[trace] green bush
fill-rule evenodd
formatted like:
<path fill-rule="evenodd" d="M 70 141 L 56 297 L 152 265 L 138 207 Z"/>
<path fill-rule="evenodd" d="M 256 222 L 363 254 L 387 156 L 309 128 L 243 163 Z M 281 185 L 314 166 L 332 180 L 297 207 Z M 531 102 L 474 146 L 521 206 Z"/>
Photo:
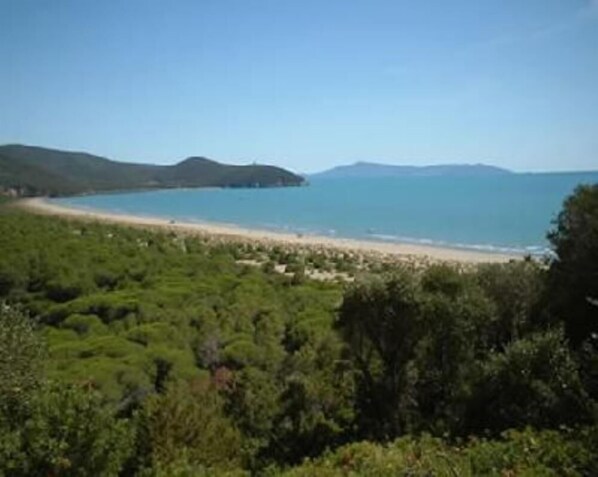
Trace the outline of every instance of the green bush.
<path fill-rule="evenodd" d="M 39 384 L 42 376 L 43 366 L 43 360 L 45 356 L 45 345 L 36 333 L 32 321 L 20 311 L 0 302 L 0 409 L 8 406 L 15 400 L 20 400 Z"/>
<path fill-rule="evenodd" d="M 154 395 L 147 399 L 138 417 L 137 451 L 140 468 L 158 468 L 164 472 L 168 469 L 205 467 L 210 468 L 233 469 L 241 464 L 242 458 L 240 434 L 222 412 L 222 402 L 216 391 L 204 380 L 196 380 L 189 384 L 171 384 L 164 395 Z"/>
<path fill-rule="evenodd" d="M 118 476 L 131 452 L 133 443 L 132 430 L 128 421 L 115 418 L 102 404 L 100 395 L 96 392 L 78 387 L 52 386 L 44 386 L 32 394 L 31 400 L 19 407 L 18 411 L 9 414 L 3 413 L 0 417 L 0 475 L 13 476 L 50 475 L 73 476 L 89 476 L 93 475 Z"/>
<path fill-rule="evenodd" d="M 405 437 L 386 445 L 365 442 L 346 446 L 313 461 L 307 461 L 302 465 L 283 473 L 287 477 L 318 476 L 331 477 L 353 475 L 357 476 L 420 477 L 436 476 L 458 477 L 501 477 L 506 475 L 529 476 L 577 476 L 594 475 L 598 470 L 598 454 L 596 444 L 596 428 L 578 431 L 584 436 L 579 440 L 572 432 L 543 431 L 539 432 L 529 430 L 508 432 L 499 440 L 474 439 L 462 445 L 450 445 L 440 439 L 424 436 L 419 438 Z"/>

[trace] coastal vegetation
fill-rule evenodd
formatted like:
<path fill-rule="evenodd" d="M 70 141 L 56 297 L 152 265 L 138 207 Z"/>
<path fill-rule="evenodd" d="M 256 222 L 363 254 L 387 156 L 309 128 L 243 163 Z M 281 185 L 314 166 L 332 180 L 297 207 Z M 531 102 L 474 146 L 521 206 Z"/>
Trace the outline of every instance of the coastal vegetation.
<path fill-rule="evenodd" d="M 527 259 L 472 267 L 434 264 L 424 267 L 374 260 L 347 253 L 330 254 L 214 240 L 178 233 L 40 216 L 2 205 L 0 216 L 0 475 L 130 475 L 149 476 L 262 475 L 266 476 L 427 475 L 597 475 L 598 466 L 598 186 L 581 186 L 566 201 L 549 235 L 556 256 L 546 264 Z M 329 272 L 334 280 L 312 280 L 314 270 Z"/>
<path fill-rule="evenodd" d="M 279 167 L 252 164 L 244 166 L 226 165 L 201 157 L 190 157 L 175 165 L 167 166 L 118 162 L 90 154 L 19 145 L 0 145 L 0 193 L 16 196 L 61 196 L 106 191 L 186 187 L 260 187 L 295 186 L 303 184 L 303 178 Z"/>

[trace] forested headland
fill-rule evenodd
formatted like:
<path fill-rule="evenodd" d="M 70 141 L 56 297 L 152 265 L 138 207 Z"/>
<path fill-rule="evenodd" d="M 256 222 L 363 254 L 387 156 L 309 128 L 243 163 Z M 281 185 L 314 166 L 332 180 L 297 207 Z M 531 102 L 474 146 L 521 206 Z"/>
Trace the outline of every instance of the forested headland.
<path fill-rule="evenodd" d="M 62 196 L 128 190 L 191 187 L 265 187 L 298 186 L 304 182 L 303 178 L 279 167 L 253 164 L 249 165 L 232 165 L 224 164 L 202 157 L 190 157 L 174 165 L 159 165 L 121 162 L 82 152 L 74 152 L 24 145 L 1 145 L 0 150 L 0 195 L 8 195 L 17 197 L 30 196 Z"/>
<path fill-rule="evenodd" d="M 463 268 L 438 264 L 421 269 L 400 264 L 363 267 L 344 254 L 334 258 L 249 244 L 217 243 L 188 235 L 35 215 L 4 204 L 0 207 L 0 475 L 130 476 L 286 475 L 293 476 L 430 476 L 598 475 L 598 186 L 581 186 L 567 200 L 548 235 L 555 254 L 548 264 L 525 260 Z M 311 280 L 305 270 L 315 267 L 351 272 L 354 282 Z M 270 257 L 262 266 L 249 265 L 257 255 Z"/>

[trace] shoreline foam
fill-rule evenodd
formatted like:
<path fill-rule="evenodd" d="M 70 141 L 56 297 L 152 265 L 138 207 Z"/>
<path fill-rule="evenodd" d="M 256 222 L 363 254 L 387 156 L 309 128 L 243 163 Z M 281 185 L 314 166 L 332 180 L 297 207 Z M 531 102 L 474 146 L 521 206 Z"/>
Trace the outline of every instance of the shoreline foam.
<path fill-rule="evenodd" d="M 51 203 L 42 198 L 29 198 L 18 201 L 17 205 L 34 212 L 57 216 L 83 219 L 168 230 L 175 230 L 202 236 L 206 236 L 238 242 L 248 241 L 268 245 L 290 246 L 295 248 L 326 249 L 348 252 L 389 256 L 402 260 L 414 259 L 451 262 L 471 263 L 490 263 L 505 262 L 515 259 L 521 259 L 522 255 L 476 251 L 407 243 L 382 242 L 345 238 L 275 232 L 246 228 L 234 225 L 205 222 L 177 222 L 164 218 L 140 216 L 79 208 Z"/>

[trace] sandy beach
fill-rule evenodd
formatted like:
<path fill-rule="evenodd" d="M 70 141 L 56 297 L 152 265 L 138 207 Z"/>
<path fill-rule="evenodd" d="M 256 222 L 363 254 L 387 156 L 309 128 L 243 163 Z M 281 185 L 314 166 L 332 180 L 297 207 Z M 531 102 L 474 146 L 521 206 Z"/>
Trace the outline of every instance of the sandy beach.
<path fill-rule="evenodd" d="M 435 262 L 488 263 L 505 262 L 514 259 L 520 259 L 522 256 L 502 254 L 402 243 L 390 243 L 310 235 L 302 235 L 265 231 L 245 228 L 227 224 L 174 222 L 163 218 L 144 217 L 80 209 L 51 203 L 43 198 L 28 198 L 16 202 L 18 206 L 33 212 L 64 217 L 130 225 L 135 226 L 178 231 L 191 234 L 236 242 L 253 242 L 271 246 L 275 245 L 322 250 L 324 249 L 364 254 L 380 255 L 401 260 Z"/>

